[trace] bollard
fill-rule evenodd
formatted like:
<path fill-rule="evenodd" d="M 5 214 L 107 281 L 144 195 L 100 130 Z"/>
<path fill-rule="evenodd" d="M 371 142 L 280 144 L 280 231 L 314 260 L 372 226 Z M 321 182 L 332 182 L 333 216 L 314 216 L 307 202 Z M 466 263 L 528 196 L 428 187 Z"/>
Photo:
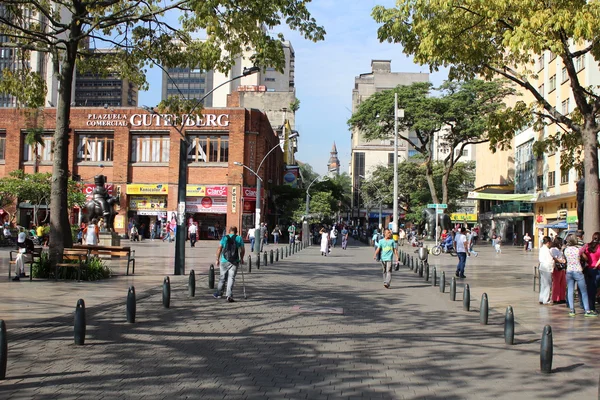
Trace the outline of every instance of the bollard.
<path fill-rule="evenodd" d="M 189 276 L 188 289 L 188 293 L 190 297 L 195 297 L 196 283 L 195 277 L 195 273 L 193 269 L 190 272 Z"/>
<path fill-rule="evenodd" d="M 136 299 L 135 290 L 134 286 L 130 286 L 128 290 L 126 305 L 126 312 L 127 322 L 130 323 L 135 323 L 136 313 Z"/>
<path fill-rule="evenodd" d="M 552 372 L 553 350 L 553 341 L 552 330 L 550 325 L 545 325 L 541 340 L 540 360 L 540 364 L 541 372 L 548 374 Z"/>
<path fill-rule="evenodd" d="M 260 269 L 260 255 L 257 255 L 256 258 L 256 265 L 257 269 Z"/>
<path fill-rule="evenodd" d="M 84 345 L 85 341 L 86 327 L 85 304 L 83 299 L 79 299 L 77 302 L 76 307 L 74 321 L 74 341 L 76 345 Z"/>
<path fill-rule="evenodd" d="M 455 301 L 456 299 L 456 278 L 454 275 L 450 283 L 450 299 L 451 301 Z"/>
<path fill-rule="evenodd" d="M 279 249 L 276 249 L 275 254 L 275 261 L 278 262 L 279 260 Z"/>
<path fill-rule="evenodd" d="M 405 267 L 407 264 L 407 256 L 405 252 L 402 256 L 402 262 Z"/>
<path fill-rule="evenodd" d="M 269 255 L 269 260 L 271 265 L 273 264 L 274 260 L 274 253 L 272 249 L 271 248 Z"/>
<path fill-rule="evenodd" d="M 432 286 L 436 286 L 437 284 L 437 273 L 435 265 L 433 268 L 432 266 Z"/>
<path fill-rule="evenodd" d="M 487 325 L 488 323 L 489 307 L 487 294 L 483 292 L 480 305 L 480 324 L 483 325 Z"/>
<path fill-rule="evenodd" d="M 251 273 L 252 271 L 252 257 L 250 254 L 248 257 L 248 272 Z"/>
<path fill-rule="evenodd" d="M 288 258 L 288 248 L 286 245 L 285 250 L 285 257 Z"/>
<path fill-rule="evenodd" d="M 419 277 L 423 277 L 424 273 L 424 263 L 425 262 L 422 261 L 418 262 L 419 266 Z"/>
<path fill-rule="evenodd" d="M 6 378 L 7 364 L 7 355 L 8 350 L 7 345 L 7 334 L 6 325 L 4 320 L 0 320 L 0 380 L 4 380 Z"/>
<path fill-rule="evenodd" d="M 445 271 L 442 271 L 442 273 L 440 277 L 440 292 L 445 293 Z"/>
<path fill-rule="evenodd" d="M 470 311 L 470 288 L 468 284 L 465 284 L 463 294 L 463 309 L 466 311 Z"/>
<path fill-rule="evenodd" d="M 506 311 L 505 318 L 504 334 L 505 340 L 505 344 L 510 345 L 514 345 L 514 314 L 512 306 L 508 306 Z"/>
<path fill-rule="evenodd" d="M 416 260 L 414 256 L 412 258 L 411 256 L 412 262 L 413 268 L 414 268 L 413 270 L 415 274 L 418 274 L 419 270 L 419 262 L 417 261 Z"/>
<path fill-rule="evenodd" d="M 425 264 L 425 281 L 428 282 L 429 280 L 429 276 L 430 272 L 429 269 L 429 265 L 426 261 Z"/>
<path fill-rule="evenodd" d="M 267 254 L 266 250 L 263 254 L 263 262 L 264 266 L 267 266 L 268 265 Z"/>
<path fill-rule="evenodd" d="M 170 308 L 170 297 L 171 293 L 170 286 L 170 281 L 169 276 L 165 277 L 163 282 L 162 299 L 163 306 L 166 308 Z"/>
<path fill-rule="evenodd" d="M 208 281 L 209 289 L 214 289 L 215 285 L 215 271 L 214 266 L 212 263 L 209 268 L 209 272 Z"/>
<path fill-rule="evenodd" d="M 534 266 L 533 269 L 534 269 L 533 278 L 533 290 L 534 292 L 536 291 L 536 287 L 537 271 L 537 266 Z"/>

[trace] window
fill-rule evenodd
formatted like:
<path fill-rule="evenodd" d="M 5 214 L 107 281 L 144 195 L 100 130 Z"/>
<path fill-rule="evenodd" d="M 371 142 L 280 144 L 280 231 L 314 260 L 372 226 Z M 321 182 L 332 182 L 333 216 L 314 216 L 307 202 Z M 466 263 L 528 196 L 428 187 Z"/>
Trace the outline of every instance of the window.
<path fill-rule="evenodd" d="M 562 70 L 562 78 L 561 83 L 564 83 L 568 81 L 569 79 L 569 78 L 566 67 L 563 67 Z"/>
<path fill-rule="evenodd" d="M 4 133 L 2 134 L 0 134 L 0 162 L 4 162 L 5 161 L 6 143 L 6 134 Z"/>
<path fill-rule="evenodd" d="M 543 190 L 543 175 L 538 175 L 537 178 L 537 190 Z"/>
<path fill-rule="evenodd" d="M 353 175 L 354 179 L 358 181 L 360 175 L 365 176 L 365 153 L 363 152 L 355 152 L 354 154 Z"/>
<path fill-rule="evenodd" d="M 567 115 L 569 112 L 569 99 L 565 99 L 567 100 L 562 101 L 562 113 L 563 115 Z"/>
<path fill-rule="evenodd" d="M 194 136 L 188 136 L 190 139 L 190 144 L 188 150 L 188 162 L 228 162 L 229 144 L 229 137 L 225 135 L 198 135 Z"/>
<path fill-rule="evenodd" d="M 165 133 L 166 134 L 152 134 L 140 135 L 134 134 L 132 137 L 132 153 L 131 162 L 160 163 L 165 163 L 169 162 L 170 139 L 169 135 Z"/>
<path fill-rule="evenodd" d="M 549 61 L 552 61 L 556 59 L 557 55 L 551 51 L 550 50 L 549 57 Z"/>
<path fill-rule="evenodd" d="M 549 82 L 549 92 L 551 92 L 555 90 L 556 88 L 556 75 L 554 75 L 550 77 Z"/>
<path fill-rule="evenodd" d="M 542 84 L 538 87 L 538 91 L 541 96 L 545 96 L 544 88 L 544 84 Z"/>
<path fill-rule="evenodd" d="M 563 184 L 567 184 L 569 181 L 569 173 L 568 171 L 566 172 L 561 172 L 561 176 L 560 183 Z"/>
<path fill-rule="evenodd" d="M 575 63 L 576 71 L 578 72 L 584 69 L 585 66 L 584 65 L 585 55 L 581 55 L 575 59 Z"/>
<path fill-rule="evenodd" d="M 77 161 L 98 162 L 109 161 L 113 161 L 114 153 L 114 140 L 112 135 L 98 135 L 80 134 L 78 139 L 77 156 Z"/>
<path fill-rule="evenodd" d="M 544 54 L 543 54 L 539 56 L 538 61 L 538 71 L 540 71 L 544 69 L 545 59 Z"/>
<path fill-rule="evenodd" d="M 552 171 L 548 172 L 548 187 L 554 187 L 555 185 L 555 171 Z"/>
<path fill-rule="evenodd" d="M 468 157 L 468 150 L 463 148 L 462 153 L 460 153 L 460 156 L 459 155 L 460 150 L 456 149 L 455 152 L 455 157 L 462 157 Z"/>
<path fill-rule="evenodd" d="M 53 159 L 53 140 L 52 136 L 48 134 L 49 135 L 43 135 L 42 138 L 44 145 L 39 144 L 32 146 L 24 143 L 24 149 L 23 162 L 33 162 L 35 157 L 35 152 L 37 151 L 38 160 L 41 162 L 51 162 Z"/>
<path fill-rule="evenodd" d="M 394 163 L 394 153 L 388 153 L 388 166 L 392 166 Z"/>

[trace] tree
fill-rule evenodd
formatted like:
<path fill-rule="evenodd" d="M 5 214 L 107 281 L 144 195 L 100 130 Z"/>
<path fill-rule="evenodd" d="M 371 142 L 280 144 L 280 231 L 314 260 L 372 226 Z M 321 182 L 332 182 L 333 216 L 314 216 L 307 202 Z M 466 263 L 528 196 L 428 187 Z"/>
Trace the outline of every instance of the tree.
<path fill-rule="evenodd" d="M 455 2 L 423 0 L 404 0 L 397 3 L 396 8 L 375 7 L 372 14 L 375 20 L 382 24 L 378 30 L 378 39 L 401 44 L 405 54 L 412 56 L 417 63 L 428 64 L 432 71 L 450 65 L 450 78 L 466 79 L 479 75 L 489 79 L 499 76 L 504 77 L 534 97 L 534 102 L 528 105 L 521 101 L 505 111 L 501 123 L 533 116 L 530 122 L 537 131 L 545 124 L 557 124 L 557 133 L 542 139 L 537 146 L 538 152 L 551 148 L 564 150 L 562 167 L 572 166 L 582 150 L 585 187 L 584 230 L 589 234 L 600 230 L 600 209 L 598 157 L 598 145 L 600 97 L 592 87 L 585 87 L 579 78 L 577 65 L 586 55 L 600 61 L 600 27 L 597 22 L 600 11 L 600 3 L 569 0 L 557 2 L 519 2 L 499 0 L 480 2 Z M 538 69 L 533 68 L 536 58 L 547 51 L 561 58 L 570 83 L 570 88 L 575 104 L 575 110 L 567 114 L 561 113 L 530 80 L 537 78 Z M 500 130 L 490 137 L 490 149 L 508 147 L 514 133 L 509 130 Z"/>
<path fill-rule="evenodd" d="M 38 174 L 39 164 L 39 146 L 44 147 L 45 144 L 42 136 L 43 132 L 43 128 L 31 128 L 26 131 L 25 142 L 28 145 L 33 149 L 34 165 L 33 172 Z"/>
<path fill-rule="evenodd" d="M 399 137 L 423 156 L 424 172 L 433 203 L 440 203 L 438 193 L 442 193 L 441 203 L 448 203 L 448 179 L 465 146 L 489 141 L 488 133 L 507 128 L 498 124 L 498 116 L 506 107 L 502 101 L 507 96 L 514 93 L 513 89 L 506 87 L 499 81 L 487 82 L 474 80 L 466 82 L 444 83 L 439 89 L 440 96 L 434 97 L 430 95 L 434 88 L 431 83 L 415 83 L 411 85 L 401 85 L 393 89 L 376 93 L 363 102 L 348 121 L 350 128 L 359 130 L 367 140 L 389 138 L 394 129 L 394 95 L 398 94 L 398 106 L 404 110 L 404 117 L 398 120 Z M 443 163 L 445 170 L 441 187 L 434 183 L 434 160 L 438 157 L 434 152 L 434 144 L 437 139 L 438 148 L 448 151 Z M 409 132 L 414 132 L 416 136 L 411 136 Z M 505 125 L 513 127 L 514 123 Z"/>
<path fill-rule="evenodd" d="M 255 49 L 251 60 L 258 66 L 272 66 L 281 70 L 285 60 L 281 43 L 283 34 L 272 35 L 270 30 L 284 22 L 292 29 L 298 30 L 305 38 L 316 41 L 323 39 L 325 32 L 311 16 L 304 0 L 258 0 L 250 2 L 215 0 L 181 0 L 173 2 L 164 2 L 156 0 L 136 1 L 115 0 L 103 1 L 78 0 L 30 2 L 19 0 L 3 0 L 2 6 L 5 12 L 0 13 L 0 34 L 7 39 L 1 47 L 16 49 L 25 66 L 31 52 L 40 52 L 51 57 L 53 75 L 59 83 L 53 151 L 54 155 L 51 200 L 50 258 L 54 261 L 59 258 L 63 248 L 72 245 L 67 212 L 68 162 L 67 151 L 72 84 L 76 65 L 80 72 L 115 73 L 138 85 L 142 91 L 149 87 L 145 76 L 148 68 L 158 64 L 162 68 L 189 66 L 206 70 L 226 71 L 233 65 L 235 58 L 249 48 Z M 45 88 L 41 75 L 24 68 L 13 71 L 3 71 L 0 91 L 16 96 L 24 106 L 34 108 L 44 106 Z M 99 58 L 93 49 L 87 47 L 87 43 L 102 44 L 111 50 Z M 201 31 L 207 35 L 206 41 L 194 40 L 192 36 Z M 169 22 L 177 18 L 179 22 L 177 26 Z M 39 23 L 30 17 L 38 18 Z"/>

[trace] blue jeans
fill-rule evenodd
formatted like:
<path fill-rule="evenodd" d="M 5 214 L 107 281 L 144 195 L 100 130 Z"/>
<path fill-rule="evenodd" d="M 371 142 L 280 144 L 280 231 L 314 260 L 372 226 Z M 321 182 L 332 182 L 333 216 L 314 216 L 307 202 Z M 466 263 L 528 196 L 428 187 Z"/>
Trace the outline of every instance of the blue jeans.
<path fill-rule="evenodd" d="M 274 244 L 278 244 L 279 242 L 279 234 L 273 234 L 274 239 L 273 240 Z"/>
<path fill-rule="evenodd" d="M 256 237 L 250 237 L 251 252 L 254 252 L 255 238 Z"/>
<path fill-rule="evenodd" d="M 466 252 L 458 252 L 457 254 L 459 261 L 457 267 L 457 272 L 458 272 L 460 276 L 464 276 L 464 272 L 466 264 L 466 260 L 467 256 Z"/>
<path fill-rule="evenodd" d="M 600 272 L 598 269 L 594 269 L 588 268 L 586 271 L 586 282 L 588 295 L 589 305 L 590 310 L 595 310 L 596 297 L 598 288 L 600 281 Z"/>
<path fill-rule="evenodd" d="M 574 310 L 574 285 L 576 281 L 578 286 L 581 291 L 581 295 L 583 303 L 584 308 L 586 312 L 590 310 L 589 306 L 588 295 L 585 279 L 583 272 L 571 271 L 567 271 L 566 278 L 567 276 L 567 282 L 568 290 L 567 295 L 569 307 Z"/>

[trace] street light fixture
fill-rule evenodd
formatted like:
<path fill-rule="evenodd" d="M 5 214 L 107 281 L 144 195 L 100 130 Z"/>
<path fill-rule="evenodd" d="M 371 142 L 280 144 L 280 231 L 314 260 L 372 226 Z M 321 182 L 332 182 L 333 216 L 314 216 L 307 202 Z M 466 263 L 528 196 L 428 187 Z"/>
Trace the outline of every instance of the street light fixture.
<path fill-rule="evenodd" d="M 260 257 L 260 251 L 263 238 L 260 232 L 261 206 L 261 192 L 263 179 L 259 175 L 260 170 L 264 162 L 271 153 L 276 149 L 281 146 L 281 142 L 280 142 L 268 151 L 264 157 L 261 161 L 256 171 L 247 166 L 241 162 L 234 161 L 234 165 L 241 166 L 245 168 L 249 171 L 256 176 L 257 180 L 256 187 L 256 195 L 255 218 L 255 253 Z M 289 137 L 282 142 L 284 143 L 293 138 L 299 135 L 296 131 L 288 136 Z"/>
<path fill-rule="evenodd" d="M 242 74 L 234 77 L 213 88 L 201 98 L 197 100 L 191 110 L 184 115 L 179 126 L 176 122 L 172 125 L 180 135 L 179 170 L 178 193 L 178 217 L 175 241 L 175 256 L 174 275 L 185 275 L 185 250 L 186 232 L 185 223 L 186 201 L 187 171 L 187 154 L 189 143 L 186 136 L 183 132 L 183 128 L 194 111 L 200 107 L 205 99 L 216 90 L 225 85 L 231 82 L 258 72 L 260 68 L 256 66 L 248 68 L 244 68 Z M 152 114 L 158 114 L 154 109 L 146 106 L 141 107 Z"/>
<path fill-rule="evenodd" d="M 393 204 L 393 218 L 392 229 L 394 240 L 397 241 L 398 239 L 398 231 L 399 227 L 398 220 L 399 215 L 398 212 L 398 121 L 400 118 L 404 118 L 404 110 L 398 108 L 398 93 L 395 93 L 394 100 L 394 184 L 393 189 L 394 193 Z"/>

